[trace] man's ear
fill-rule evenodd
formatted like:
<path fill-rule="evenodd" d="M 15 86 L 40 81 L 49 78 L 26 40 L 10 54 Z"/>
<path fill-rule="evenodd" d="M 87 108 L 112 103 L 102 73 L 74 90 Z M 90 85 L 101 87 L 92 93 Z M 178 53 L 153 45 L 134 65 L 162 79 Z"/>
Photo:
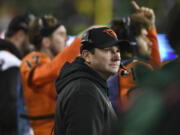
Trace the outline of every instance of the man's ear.
<path fill-rule="evenodd" d="M 43 37 L 42 42 L 42 46 L 45 48 L 49 48 L 51 44 L 51 42 L 49 38 L 50 37 Z"/>
<path fill-rule="evenodd" d="M 86 63 L 90 63 L 91 54 L 90 53 L 88 50 L 83 50 L 81 55 L 84 59 Z"/>

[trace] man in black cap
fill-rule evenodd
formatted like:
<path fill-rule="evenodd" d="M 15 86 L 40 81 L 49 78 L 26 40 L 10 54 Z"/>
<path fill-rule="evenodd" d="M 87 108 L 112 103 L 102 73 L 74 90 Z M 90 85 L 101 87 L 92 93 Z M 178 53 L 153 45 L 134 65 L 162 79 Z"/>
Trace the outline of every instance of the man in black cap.
<path fill-rule="evenodd" d="M 29 14 L 22 14 L 24 15 L 19 15 L 14 17 L 11 21 L 9 25 L 7 30 L 5 39 L 0 39 L 0 85 L 1 89 L 0 94 L 1 95 L 0 100 L 1 104 L 0 109 L 1 110 L 0 117 L 0 134 L 3 135 L 7 134 L 8 135 L 15 135 L 19 134 L 20 135 L 18 132 L 18 127 L 20 132 L 22 131 L 18 125 L 18 123 L 20 124 L 19 120 L 20 120 L 17 113 L 17 105 L 19 108 L 19 103 L 21 103 L 16 100 L 19 99 L 17 95 L 21 92 L 21 87 L 19 71 L 19 67 L 21 63 L 21 59 L 24 55 L 30 51 L 31 51 L 31 47 L 28 43 L 28 38 L 27 34 L 28 30 L 28 26 L 30 22 L 33 18 L 33 15 Z M 24 126 L 27 125 L 21 121 L 21 125 Z"/>
<path fill-rule="evenodd" d="M 5 40 L 1 39 L 0 40 L 0 50 L 7 50 L 14 54 L 16 56 L 21 59 L 25 55 L 33 50 L 33 46 L 28 42 L 28 37 L 27 32 L 28 34 L 28 29 L 30 21 L 34 19 L 34 15 L 32 14 L 27 13 L 25 14 L 15 16 L 12 20 L 11 20 L 7 30 L 5 34 Z"/>
<path fill-rule="evenodd" d="M 80 47 L 81 56 L 77 58 L 74 62 L 70 63 L 67 62 L 62 69 L 59 76 L 56 81 L 56 88 L 58 95 L 56 107 L 55 120 L 55 135 L 61 134 L 66 135 L 70 134 L 73 135 L 96 135 L 109 134 L 113 122 L 116 121 L 116 115 L 108 98 L 108 89 L 106 81 L 109 77 L 117 72 L 119 68 L 121 59 L 119 50 L 118 45 L 126 42 L 118 40 L 116 35 L 114 31 L 107 27 L 100 27 L 96 28 L 93 28 L 84 33 L 81 40 L 81 49 Z"/>

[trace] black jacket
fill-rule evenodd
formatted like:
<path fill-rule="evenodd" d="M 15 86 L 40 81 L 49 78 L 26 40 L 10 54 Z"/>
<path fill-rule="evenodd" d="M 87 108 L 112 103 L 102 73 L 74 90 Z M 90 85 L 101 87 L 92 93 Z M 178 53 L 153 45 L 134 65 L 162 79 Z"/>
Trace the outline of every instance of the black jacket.
<path fill-rule="evenodd" d="M 66 63 L 62 69 L 60 74 L 56 82 L 56 88 L 58 96 L 56 107 L 55 120 L 55 135 L 98 135 L 107 134 L 110 132 L 114 122 L 116 121 L 116 115 L 108 98 L 108 89 L 106 81 L 100 77 L 97 73 L 87 66 L 82 58 L 78 58 L 72 63 Z"/>
<path fill-rule="evenodd" d="M 14 55 L 20 59 L 22 58 L 21 54 L 20 53 L 16 47 L 14 46 L 16 45 L 14 45 L 10 42 L 6 40 L 2 39 L 0 39 L 0 50 L 5 50 L 9 51 Z"/>
<path fill-rule="evenodd" d="M 0 40 L 0 88 L 0 111 L 1 109 L 0 118 L 0 134 L 6 135 L 16 135 L 17 133 L 17 88 L 20 87 L 20 83 L 18 81 L 20 80 L 19 71 L 19 67 L 21 62 L 20 58 L 20 54 L 13 44 L 5 40 L 1 39 Z"/>

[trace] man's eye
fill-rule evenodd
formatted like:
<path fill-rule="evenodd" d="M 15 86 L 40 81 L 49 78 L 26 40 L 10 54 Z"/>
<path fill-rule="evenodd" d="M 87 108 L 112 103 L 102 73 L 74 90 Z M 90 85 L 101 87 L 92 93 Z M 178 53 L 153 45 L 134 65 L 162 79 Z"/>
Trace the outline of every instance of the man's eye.
<path fill-rule="evenodd" d="M 110 48 L 105 48 L 104 51 L 109 52 L 115 53 L 119 53 L 121 51 L 119 49 L 115 50 L 114 50 Z"/>

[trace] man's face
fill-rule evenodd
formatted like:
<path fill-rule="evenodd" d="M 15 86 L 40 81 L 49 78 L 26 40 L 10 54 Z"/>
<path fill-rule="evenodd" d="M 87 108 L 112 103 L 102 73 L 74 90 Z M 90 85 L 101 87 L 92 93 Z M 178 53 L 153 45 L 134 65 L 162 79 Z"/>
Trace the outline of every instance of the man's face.
<path fill-rule="evenodd" d="M 60 52 L 66 47 L 66 42 L 68 38 L 67 35 L 66 28 L 62 25 L 58 27 L 53 33 L 51 37 L 51 50 L 54 56 L 55 56 Z"/>
<path fill-rule="evenodd" d="M 140 57 L 150 59 L 151 57 L 151 46 L 152 44 L 150 40 L 149 42 L 148 36 L 147 38 L 148 32 L 147 30 L 143 28 L 141 31 L 141 34 L 137 37 L 138 45 L 138 53 Z"/>
<path fill-rule="evenodd" d="M 95 48 L 94 53 L 95 54 L 90 53 L 90 57 L 88 58 L 89 64 L 90 67 L 92 68 L 98 73 L 105 79 L 108 79 L 109 77 L 117 72 L 118 72 L 120 64 L 120 60 L 121 60 L 120 56 L 120 52 L 118 47 L 116 46 L 111 47 L 102 49 Z"/>

